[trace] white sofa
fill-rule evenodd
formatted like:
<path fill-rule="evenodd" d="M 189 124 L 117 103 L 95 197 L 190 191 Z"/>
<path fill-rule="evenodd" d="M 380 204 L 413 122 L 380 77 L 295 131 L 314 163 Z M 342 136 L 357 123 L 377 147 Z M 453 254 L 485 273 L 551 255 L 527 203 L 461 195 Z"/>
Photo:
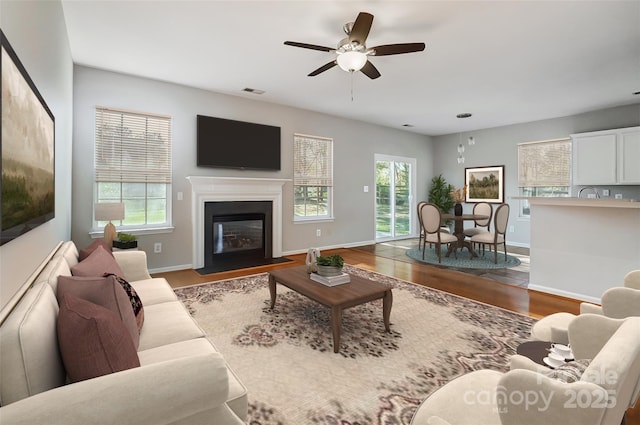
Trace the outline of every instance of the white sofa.
<path fill-rule="evenodd" d="M 69 384 L 58 347 L 56 324 L 59 309 L 56 294 L 58 275 L 71 276 L 71 267 L 78 263 L 78 251 L 73 242 L 65 242 L 56 251 L 20 301 L 0 325 L 0 421 L 3 425 L 20 424 L 62 424 L 66 425 L 107 424 L 204 424 L 229 425 L 244 424 L 248 407 L 246 389 L 177 297 L 165 279 L 151 278 L 147 270 L 146 257 L 144 251 L 122 251 L 113 253 L 126 279 L 134 288 L 142 301 L 144 310 L 144 324 L 140 332 L 138 355 L 140 367 Z"/>

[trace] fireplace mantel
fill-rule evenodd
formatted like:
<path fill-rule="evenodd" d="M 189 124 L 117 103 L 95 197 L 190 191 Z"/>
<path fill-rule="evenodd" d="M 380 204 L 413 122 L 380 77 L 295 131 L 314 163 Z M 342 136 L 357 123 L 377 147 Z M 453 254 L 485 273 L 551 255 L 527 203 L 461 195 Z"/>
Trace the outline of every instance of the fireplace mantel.
<path fill-rule="evenodd" d="M 193 268 L 204 268 L 204 207 L 206 202 L 233 201 L 271 201 L 273 206 L 272 227 L 273 231 L 272 250 L 273 257 L 282 257 L 282 187 L 290 179 L 246 178 L 224 177 L 191 176 L 187 177 L 192 187 L 192 218 L 193 240 Z"/>

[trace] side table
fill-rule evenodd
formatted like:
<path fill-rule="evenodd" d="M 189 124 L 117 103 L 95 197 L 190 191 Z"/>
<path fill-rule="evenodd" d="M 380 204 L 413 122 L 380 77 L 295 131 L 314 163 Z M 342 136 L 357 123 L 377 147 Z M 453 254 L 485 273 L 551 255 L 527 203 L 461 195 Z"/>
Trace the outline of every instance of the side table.
<path fill-rule="evenodd" d="M 528 341 L 519 345 L 516 350 L 517 354 L 524 356 L 539 364 L 544 366 L 549 367 L 543 360 L 549 354 L 549 350 L 552 343 L 547 341 Z"/>

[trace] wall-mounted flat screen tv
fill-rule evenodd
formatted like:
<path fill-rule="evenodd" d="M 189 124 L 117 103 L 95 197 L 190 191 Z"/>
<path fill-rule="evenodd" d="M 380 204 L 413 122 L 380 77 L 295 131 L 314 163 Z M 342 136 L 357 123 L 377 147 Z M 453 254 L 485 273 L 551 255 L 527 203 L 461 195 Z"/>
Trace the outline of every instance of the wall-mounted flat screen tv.
<path fill-rule="evenodd" d="M 206 167 L 266 170 L 281 170 L 281 131 L 280 127 L 206 116 L 197 115 L 197 166 Z"/>

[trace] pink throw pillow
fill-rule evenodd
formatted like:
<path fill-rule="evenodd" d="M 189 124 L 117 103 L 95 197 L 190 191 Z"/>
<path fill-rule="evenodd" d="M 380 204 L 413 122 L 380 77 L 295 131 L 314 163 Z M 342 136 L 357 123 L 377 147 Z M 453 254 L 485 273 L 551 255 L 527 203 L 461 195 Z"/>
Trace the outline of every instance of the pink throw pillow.
<path fill-rule="evenodd" d="M 120 319 L 112 312 L 105 308 L 69 294 L 65 294 L 61 300 L 57 326 L 58 342 L 64 365 L 70 380 L 76 382 L 141 366 L 139 359 L 129 333 Z"/>
<path fill-rule="evenodd" d="M 79 256 L 78 261 L 82 261 L 88 257 L 98 246 L 102 246 L 107 252 L 111 253 L 112 249 L 103 239 L 96 239 L 87 247 L 79 251 Z"/>
<path fill-rule="evenodd" d="M 66 276 L 58 276 L 57 295 L 58 300 L 62 300 L 65 294 L 71 294 L 77 297 L 106 308 L 116 314 L 122 321 L 131 336 L 135 349 L 139 346 L 140 335 L 133 309 L 132 308 L 129 297 L 123 286 L 119 283 L 114 275 L 106 277 L 88 277 Z"/>
<path fill-rule="evenodd" d="M 115 274 L 122 277 L 124 274 L 118 265 L 113 255 L 102 246 L 97 246 L 95 250 L 85 259 L 72 267 L 71 271 L 74 276 L 86 276 L 101 277 L 108 273 Z"/>

